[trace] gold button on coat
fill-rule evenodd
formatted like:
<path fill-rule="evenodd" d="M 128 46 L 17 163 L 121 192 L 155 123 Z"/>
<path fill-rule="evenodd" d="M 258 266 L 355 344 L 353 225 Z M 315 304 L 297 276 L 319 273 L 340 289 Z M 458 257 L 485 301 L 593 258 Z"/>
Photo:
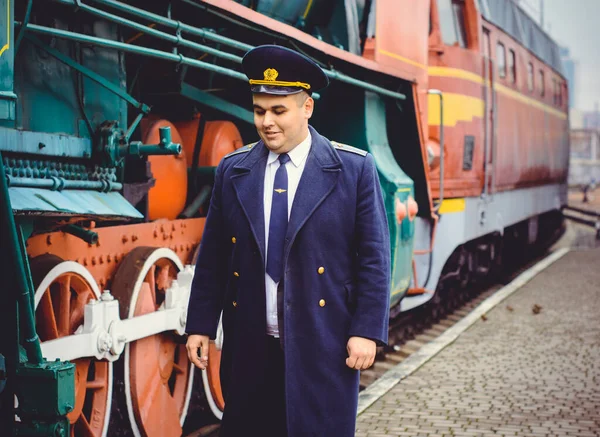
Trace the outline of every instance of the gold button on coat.
<path fill-rule="evenodd" d="M 319 302 L 320 307 L 324 307 L 326 303 L 324 299 L 321 299 Z"/>
<path fill-rule="evenodd" d="M 318 272 L 319 274 L 323 274 L 325 270 L 324 267 L 323 268 L 322 266 L 318 268 Z"/>
<path fill-rule="evenodd" d="M 235 244 L 237 240 L 236 241 L 236 237 L 232 237 L 231 241 L 232 241 L 233 244 Z"/>
<path fill-rule="evenodd" d="M 235 277 L 239 277 L 240 276 L 238 272 L 236 271 L 233 273 Z"/>
<path fill-rule="evenodd" d="M 238 302 L 234 301 L 232 303 L 234 307 L 237 307 L 237 303 Z"/>

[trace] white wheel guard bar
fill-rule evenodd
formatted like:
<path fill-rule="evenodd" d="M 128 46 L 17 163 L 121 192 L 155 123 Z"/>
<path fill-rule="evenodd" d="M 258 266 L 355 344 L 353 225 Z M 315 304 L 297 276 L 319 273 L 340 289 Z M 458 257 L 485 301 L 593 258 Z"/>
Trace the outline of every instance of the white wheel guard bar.
<path fill-rule="evenodd" d="M 191 284 L 194 273 L 194 266 L 187 265 L 178 275 L 171 285 L 165 292 L 165 300 L 156 312 L 124 320 L 119 318 L 119 303 L 111 294 L 109 290 L 105 290 L 98 300 L 92 299 L 86 304 L 84 312 L 84 323 L 77 330 L 75 334 L 44 342 L 41 344 L 43 357 L 50 361 L 57 360 L 69 361 L 86 357 L 94 357 L 99 360 L 104 359 L 111 361 L 117 360 L 123 351 L 126 344 L 156 334 L 167 331 L 172 331 L 184 336 Z"/>

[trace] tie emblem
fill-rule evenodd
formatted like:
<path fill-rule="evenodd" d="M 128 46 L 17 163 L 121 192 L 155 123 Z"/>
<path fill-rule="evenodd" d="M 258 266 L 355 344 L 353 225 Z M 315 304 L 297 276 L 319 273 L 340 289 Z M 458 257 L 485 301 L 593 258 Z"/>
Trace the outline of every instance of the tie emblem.
<path fill-rule="evenodd" d="M 282 189 L 274 189 L 274 191 L 280 194 L 285 192 L 288 190 Z"/>

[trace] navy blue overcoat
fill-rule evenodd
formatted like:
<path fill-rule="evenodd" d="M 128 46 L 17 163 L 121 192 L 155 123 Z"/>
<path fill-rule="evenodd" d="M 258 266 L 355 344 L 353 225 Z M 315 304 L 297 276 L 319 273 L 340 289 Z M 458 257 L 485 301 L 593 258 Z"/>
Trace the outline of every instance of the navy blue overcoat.
<path fill-rule="evenodd" d="M 312 146 L 294 199 L 285 242 L 283 292 L 278 296 L 280 329 L 285 362 L 285 383 L 288 433 L 290 437 L 324 436 L 347 437 L 354 436 L 360 372 L 346 367 L 347 343 L 350 336 L 366 337 L 382 344 L 387 343 L 390 264 L 390 245 L 384 205 L 373 156 L 346 146 L 335 146 L 309 126 L 312 137 Z M 221 365 L 221 376 L 226 402 L 221 435 L 236 437 L 249 435 L 262 424 L 256 423 L 264 381 L 266 341 L 265 279 L 265 235 L 263 201 L 264 174 L 269 150 L 260 142 L 223 158 L 216 171 L 215 183 L 195 272 L 188 312 L 186 332 L 215 337 L 220 314 L 223 310 L 224 340 Z"/>

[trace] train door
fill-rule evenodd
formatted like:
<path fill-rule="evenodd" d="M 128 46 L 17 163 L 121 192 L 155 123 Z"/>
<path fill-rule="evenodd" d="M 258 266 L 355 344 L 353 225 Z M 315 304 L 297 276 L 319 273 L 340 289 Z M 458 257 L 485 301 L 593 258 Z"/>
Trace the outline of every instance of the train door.
<path fill-rule="evenodd" d="M 483 57 L 483 88 L 485 109 L 484 110 L 484 172 L 483 195 L 488 195 L 493 191 L 494 179 L 494 160 L 496 145 L 495 137 L 496 131 L 495 121 L 496 111 L 496 99 L 494 87 L 494 71 L 495 73 L 494 63 L 491 56 L 491 42 L 489 29 L 483 27 L 482 49 Z"/>

